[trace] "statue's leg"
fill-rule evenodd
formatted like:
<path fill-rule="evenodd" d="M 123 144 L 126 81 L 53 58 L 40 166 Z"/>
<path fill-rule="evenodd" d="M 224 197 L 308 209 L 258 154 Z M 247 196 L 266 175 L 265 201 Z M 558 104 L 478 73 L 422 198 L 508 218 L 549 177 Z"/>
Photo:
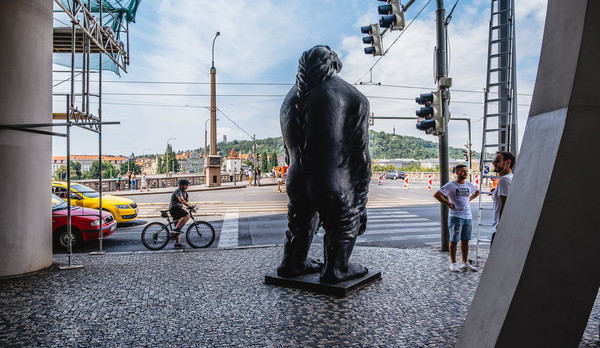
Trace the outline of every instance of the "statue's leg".
<path fill-rule="evenodd" d="M 305 203 L 301 204 L 297 201 L 290 200 L 288 204 L 288 228 L 284 245 L 284 253 L 282 262 L 277 271 L 277 275 L 284 277 L 294 277 L 300 275 L 322 271 L 323 262 L 308 257 L 308 253 L 312 242 L 313 237 L 318 228 L 319 222 L 319 218 L 316 209 Z"/>
<path fill-rule="evenodd" d="M 364 226 L 362 219 L 366 223 L 364 215 L 364 207 L 361 209 L 345 207 L 342 206 L 321 216 L 324 222 L 323 226 L 325 230 L 324 245 L 325 264 L 320 276 L 321 282 L 328 283 L 338 283 L 347 280 L 364 276 L 368 272 L 367 268 L 357 264 L 348 263 L 357 237 Z"/>

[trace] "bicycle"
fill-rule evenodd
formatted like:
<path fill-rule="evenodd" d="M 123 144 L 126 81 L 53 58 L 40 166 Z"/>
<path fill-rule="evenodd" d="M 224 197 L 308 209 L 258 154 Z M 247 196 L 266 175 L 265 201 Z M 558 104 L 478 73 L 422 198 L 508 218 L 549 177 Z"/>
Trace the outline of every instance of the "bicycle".
<path fill-rule="evenodd" d="M 168 210 L 161 210 L 160 212 L 162 217 L 167 219 L 167 224 L 160 222 L 153 222 L 149 224 L 143 229 L 141 237 L 143 245 L 150 250 L 159 250 L 165 247 L 170 240 L 175 240 L 178 233 L 174 231 L 178 220 L 171 221 Z M 187 228 L 186 235 L 186 239 L 189 245 L 194 248 L 208 248 L 214 242 L 215 236 L 215 231 L 212 225 L 205 221 L 195 220 L 193 213 L 196 207 L 188 207 L 192 224 Z"/>

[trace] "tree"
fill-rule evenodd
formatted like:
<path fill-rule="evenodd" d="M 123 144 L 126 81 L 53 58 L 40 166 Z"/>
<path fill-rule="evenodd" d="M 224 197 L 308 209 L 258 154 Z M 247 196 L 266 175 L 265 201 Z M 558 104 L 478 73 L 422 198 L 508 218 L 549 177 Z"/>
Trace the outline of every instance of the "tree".
<path fill-rule="evenodd" d="M 72 160 L 71 165 L 71 179 L 78 180 L 76 179 L 81 179 L 83 178 L 83 174 L 81 170 L 82 166 L 81 163 L 75 161 L 73 162 Z M 55 171 L 54 178 L 56 180 L 66 180 L 67 176 L 67 169 L 66 165 L 62 165 Z"/>
<path fill-rule="evenodd" d="M 108 161 L 102 161 L 102 178 L 104 179 L 111 178 L 115 177 L 118 172 L 113 164 Z M 100 176 L 98 175 L 99 171 L 99 164 L 98 159 L 92 162 L 89 170 L 86 173 L 85 177 L 88 179 L 96 179 Z"/>
<path fill-rule="evenodd" d="M 270 162 L 270 168 L 279 166 L 278 165 L 278 161 L 277 158 L 278 156 L 276 151 L 273 151 L 271 155 Z"/>
<path fill-rule="evenodd" d="M 266 173 L 270 171 L 270 168 L 268 160 L 267 161 L 268 156 L 266 151 L 264 151 L 261 155 L 261 171 L 264 173 Z"/>
<path fill-rule="evenodd" d="M 165 151 L 165 155 L 161 158 L 159 158 L 158 169 L 159 173 L 166 173 L 171 171 L 175 173 L 179 172 L 180 170 L 179 164 L 176 158 L 176 154 L 173 150 L 171 144 L 167 144 L 167 147 Z M 168 165 L 166 164 L 168 160 Z"/>

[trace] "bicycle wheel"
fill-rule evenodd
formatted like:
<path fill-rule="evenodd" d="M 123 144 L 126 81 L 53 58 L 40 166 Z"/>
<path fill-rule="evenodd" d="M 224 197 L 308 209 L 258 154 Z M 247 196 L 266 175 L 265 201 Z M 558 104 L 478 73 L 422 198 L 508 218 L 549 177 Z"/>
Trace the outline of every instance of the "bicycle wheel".
<path fill-rule="evenodd" d="M 206 248 L 210 246 L 214 241 L 215 237 L 215 232 L 213 226 L 207 222 L 201 221 L 196 221 L 188 227 L 186 234 L 186 239 L 189 245 L 195 248 Z"/>
<path fill-rule="evenodd" d="M 159 250 L 163 248 L 168 244 L 169 240 L 169 232 L 166 225 L 162 223 L 158 222 L 153 222 L 148 225 L 143 229 L 141 237 L 143 245 L 147 248 L 151 250 Z"/>

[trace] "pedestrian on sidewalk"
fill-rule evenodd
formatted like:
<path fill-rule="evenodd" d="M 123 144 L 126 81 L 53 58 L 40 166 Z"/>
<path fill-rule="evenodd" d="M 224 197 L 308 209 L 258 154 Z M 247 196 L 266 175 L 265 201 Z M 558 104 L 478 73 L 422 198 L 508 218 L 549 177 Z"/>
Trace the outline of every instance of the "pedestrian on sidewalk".
<path fill-rule="evenodd" d="M 449 214 L 448 225 L 450 237 L 449 248 L 451 262 L 449 269 L 453 272 L 458 272 L 459 268 L 466 271 L 477 271 L 477 269 L 468 262 L 469 242 L 471 238 L 472 224 L 472 216 L 471 212 L 470 201 L 476 198 L 479 194 L 479 190 L 470 182 L 466 180 L 468 176 L 468 170 L 465 164 L 459 164 L 454 169 L 456 176 L 456 180 L 451 181 L 443 186 L 434 194 L 434 198 L 443 204 L 447 205 L 450 209 Z M 457 245 L 460 238 L 462 262 L 461 267 L 457 267 L 456 260 Z"/>
<path fill-rule="evenodd" d="M 252 186 L 253 176 L 254 176 L 253 171 L 251 168 L 248 173 L 249 186 L 251 187 Z"/>
<path fill-rule="evenodd" d="M 493 161 L 494 170 L 500 177 L 498 180 L 497 186 L 492 195 L 493 201 L 493 212 L 492 235 L 490 244 L 490 248 L 493 243 L 499 221 L 502 215 L 508 194 L 512 181 L 513 175 L 512 170 L 515 163 L 515 156 L 510 152 L 497 152 Z"/>
<path fill-rule="evenodd" d="M 129 185 L 129 190 L 131 190 L 131 186 L 132 174 L 129 170 L 127 173 L 128 180 L 127 178 L 127 185 Z"/>
<path fill-rule="evenodd" d="M 120 170 L 117 175 L 116 187 L 116 191 L 120 191 L 121 187 L 122 178 L 122 174 Z"/>
<path fill-rule="evenodd" d="M 136 188 L 136 176 L 135 172 L 133 172 L 131 178 L 131 183 L 130 188 L 131 190 L 135 190 Z"/>
<path fill-rule="evenodd" d="M 282 186 L 283 180 L 282 176 L 281 171 L 277 171 L 277 178 L 278 192 L 282 192 Z"/>
<path fill-rule="evenodd" d="M 255 179 L 257 187 L 258 186 L 260 186 L 260 181 L 262 173 L 261 174 L 261 170 L 259 167 L 256 171 L 256 179 Z"/>
<path fill-rule="evenodd" d="M 141 183 L 140 192 L 142 192 L 144 188 L 148 191 L 150 191 L 147 181 L 146 174 L 146 172 L 143 172 L 142 175 Z"/>

